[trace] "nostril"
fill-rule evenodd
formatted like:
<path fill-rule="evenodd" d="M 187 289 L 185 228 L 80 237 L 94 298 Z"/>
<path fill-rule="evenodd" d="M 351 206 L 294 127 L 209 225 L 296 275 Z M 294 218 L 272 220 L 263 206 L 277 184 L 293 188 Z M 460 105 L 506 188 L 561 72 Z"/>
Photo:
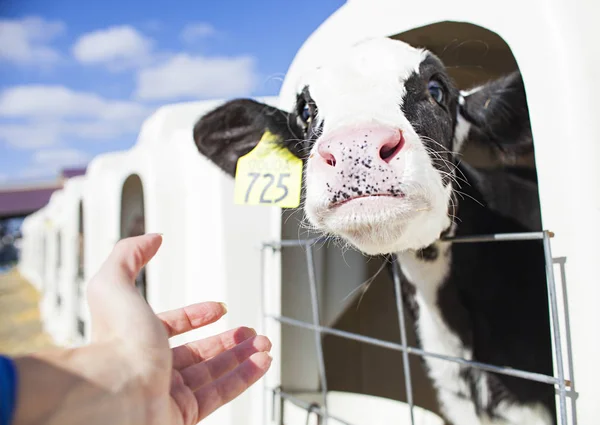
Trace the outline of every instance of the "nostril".
<path fill-rule="evenodd" d="M 401 133 L 399 139 L 392 139 L 383 144 L 380 148 L 379 155 L 384 162 L 388 163 L 399 153 L 402 148 L 404 143 L 404 139 Z"/>
<path fill-rule="evenodd" d="M 336 163 L 336 160 L 334 156 L 330 153 L 324 153 L 326 154 L 322 154 L 322 156 L 328 165 L 335 167 Z"/>
<path fill-rule="evenodd" d="M 335 167 L 336 163 L 336 159 L 334 155 L 332 154 L 330 150 L 330 146 L 325 146 L 322 144 L 318 146 L 318 153 L 329 166 Z"/>

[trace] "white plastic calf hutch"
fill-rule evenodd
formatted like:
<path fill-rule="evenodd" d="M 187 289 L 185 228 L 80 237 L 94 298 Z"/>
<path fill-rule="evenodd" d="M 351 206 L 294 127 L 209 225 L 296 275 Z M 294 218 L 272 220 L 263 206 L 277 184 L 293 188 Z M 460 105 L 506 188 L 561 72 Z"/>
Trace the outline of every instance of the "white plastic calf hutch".
<path fill-rule="evenodd" d="M 74 177 L 66 182 L 63 189 L 55 192 L 52 196 L 48 205 L 25 219 L 22 226 L 23 243 L 19 269 L 22 275 L 43 293 L 40 303 L 42 320 L 45 328 L 57 345 L 74 345 L 83 341 L 77 330 L 78 324 L 78 312 L 81 302 L 82 264 L 80 264 L 80 214 L 82 207 L 82 200 L 84 177 Z"/>
<path fill-rule="evenodd" d="M 143 151 L 151 173 L 142 176 L 144 187 L 144 201 L 147 232 L 160 232 L 164 234 L 162 248 L 147 270 L 147 299 L 156 311 L 161 311 L 200 301 L 217 300 L 226 302 L 230 312 L 218 323 L 208 328 L 173 340 L 174 345 L 198 336 L 213 334 L 236 326 L 245 325 L 260 328 L 260 244 L 270 232 L 270 218 L 259 209 L 232 205 L 231 199 L 233 182 L 198 153 L 192 138 L 193 125 L 200 116 L 218 105 L 221 101 L 189 103 L 164 107 L 158 111 L 143 125 L 135 150 Z M 234 423 L 261 424 L 260 419 L 262 388 L 256 387 L 230 405 L 220 410 L 206 420 L 207 424 L 225 424 Z M 269 103 L 276 103 L 276 98 L 259 99 Z"/>
<path fill-rule="evenodd" d="M 43 290 L 40 305 L 40 315 L 46 331 L 51 335 L 55 334 L 59 324 L 54 318 L 58 317 L 58 312 L 60 305 L 60 298 L 58 290 L 59 275 L 60 271 L 62 258 L 61 245 L 61 235 L 59 225 L 59 221 L 63 206 L 63 202 L 64 193 L 61 191 L 56 191 L 52 195 L 48 204 L 45 208 L 45 226 L 43 234 L 43 239 L 44 259 L 42 272 L 43 286 Z"/>
<path fill-rule="evenodd" d="M 22 275 L 40 291 L 43 291 L 43 276 L 42 272 L 45 255 L 43 242 L 44 238 L 45 218 L 45 209 L 41 209 L 27 217 L 23 222 L 21 230 L 23 236 L 21 254 L 19 262 L 19 269 Z"/>
<path fill-rule="evenodd" d="M 77 333 L 77 313 L 79 306 L 79 295 L 80 285 L 78 285 L 79 217 L 84 181 L 84 177 L 75 177 L 67 181 L 62 191 L 61 208 L 55 219 L 57 252 L 57 275 L 55 307 L 52 318 L 53 326 L 53 337 L 56 342 L 62 345 L 72 345 L 79 341 Z"/>
<path fill-rule="evenodd" d="M 205 159 L 199 156 L 191 140 L 191 130 L 198 116 L 218 105 L 220 101 L 173 105 L 161 108 L 145 121 L 135 146 L 127 151 L 100 155 L 90 164 L 86 177 L 84 200 L 85 268 L 87 277 L 97 270 L 116 242 L 121 238 L 144 233 L 157 232 L 164 234 L 163 246 L 155 259 L 146 269 L 146 296 L 151 305 L 158 311 L 177 307 L 194 295 L 195 288 L 205 279 L 200 266 L 216 263 L 207 260 L 208 254 L 221 255 L 215 246 L 224 238 L 220 236 L 228 212 L 221 211 L 222 185 L 228 183 L 216 170 L 205 165 Z M 149 282 L 162 282 L 155 286 Z M 208 269 L 220 270 L 216 266 Z M 200 292 L 206 296 L 205 288 Z M 210 243 L 210 249 L 203 248 Z"/>
<path fill-rule="evenodd" d="M 227 302 L 230 312 L 222 321 L 206 330 L 197 331 L 194 335 L 210 334 L 243 324 L 258 327 L 260 323 L 260 276 L 259 245 L 271 231 L 269 219 L 262 210 L 231 205 L 230 191 L 234 184 L 197 152 L 192 139 L 192 130 L 197 118 L 223 101 L 211 101 L 172 105 L 161 108 L 144 122 L 135 146 L 127 151 L 100 155 L 89 165 L 84 184 L 82 216 L 78 218 L 83 245 L 84 276 L 79 277 L 76 286 L 92 277 L 120 238 L 146 233 L 157 232 L 164 234 L 163 245 L 158 254 L 138 278 L 139 288 L 155 311 L 162 311 L 201 301 L 214 299 Z M 242 396 L 234 405 L 219 410 L 205 422 L 218 424 L 246 422 L 248 414 L 260 421 L 260 404 L 252 400 L 263 393 L 260 387 Z M 89 337 L 89 313 L 84 299 L 80 297 L 76 315 L 81 341 Z M 190 335 L 173 339 L 173 344 L 178 344 L 195 336 Z M 275 104 L 276 98 L 262 98 L 262 102 Z"/>
<path fill-rule="evenodd" d="M 63 295 L 61 291 L 62 250 L 61 245 L 62 232 L 60 223 L 63 197 L 63 191 L 57 191 L 51 197 L 49 204 L 24 220 L 22 228 L 23 236 L 23 243 L 19 268 L 23 276 L 27 279 L 41 292 L 40 307 L 41 320 L 45 331 L 58 341 L 61 333 L 61 324 L 59 319 L 61 315 Z"/>
<path fill-rule="evenodd" d="M 44 326 L 57 343 L 72 345 L 89 341 L 90 318 L 84 294 L 87 283 L 100 267 L 118 240 L 124 237 L 151 232 L 164 233 L 163 246 L 158 254 L 138 278 L 139 287 L 155 311 L 162 311 L 201 301 L 212 299 L 227 302 L 231 312 L 218 323 L 207 329 L 173 339 L 175 345 L 204 334 L 211 334 L 241 325 L 259 327 L 261 321 L 260 308 L 260 244 L 272 230 L 270 217 L 265 215 L 263 210 L 232 205 L 230 195 L 234 183 L 198 153 L 193 143 L 192 130 L 197 118 L 223 101 L 210 101 L 174 105 L 161 108 L 144 122 L 135 147 L 127 151 L 110 153 L 98 156 L 90 163 L 85 176 L 67 183 L 64 189 L 55 193 L 47 206 L 26 219 L 23 225 L 24 247 L 19 267 L 23 275 L 39 287 L 44 295 L 41 303 Z M 263 389 L 256 387 L 206 420 L 206 424 L 241 423 L 260 424 Z M 277 98 L 260 98 L 264 103 L 277 104 Z"/>
<path fill-rule="evenodd" d="M 535 160 L 529 159 L 537 168 L 544 229 L 553 231 L 552 248 L 555 281 L 557 314 L 553 321 L 553 340 L 561 349 L 554 352 L 555 376 L 547 378 L 557 386 L 557 423 L 594 423 L 600 412 L 597 396 L 599 340 L 593 336 L 590 324 L 600 323 L 600 313 L 594 302 L 600 295 L 596 277 L 598 251 L 593 247 L 600 236 L 600 169 L 596 163 L 600 153 L 600 123 L 595 117 L 599 111 L 594 100 L 600 95 L 600 84 L 593 74 L 600 64 L 596 40 L 599 36 L 595 20 L 600 14 L 600 3 L 589 1 L 522 2 L 510 0 L 489 8 L 476 1 L 434 2 L 422 7 L 399 1 L 351 0 L 330 17 L 301 47 L 286 77 L 280 95 L 280 107 L 290 110 L 296 102 L 296 82 L 305 70 L 313 67 L 341 48 L 370 37 L 387 36 L 425 47 L 442 57 L 461 88 L 466 88 L 519 68 L 524 78 L 535 143 Z M 326 403 L 329 423 L 368 424 L 391 423 L 410 423 L 408 400 L 415 403 L 414 423 L 443 423 L 437 415 L 433 395 L 415 357 L 410 359 L 412 389 L 405 384 L 403 357 L 397 352 L 394 371 L 383 365 L 362 364 L 354 377 L 348 377 L 348 368 L 335 367 L 354 355 L 358 365 L 360 356 L 341 343 L 340 327 L 356 331 L 350 337 L 363 332 L 379 334 L 378 341 L 363 339 L 357 342 L 393 345 L 399 351 L 405 350 L 392 314 L 385 323 L 374 318 L 383 314 L 366 299 L 393 296 L 393 292 L 365 295 L 368 324 L 359 322 L 366 317 L 343 313 L 344 296 L 377 271 L 377 267 L 360 260 L 352 253 L 346 253 L 346 265 L 336 250 L 321 247 L 310 250 L 300 242 L 278 243 L 281 239 L 298 239 L 298 222 L 286 211 L 270 237 L 276 244 L 265 246 L 265 331 L 274 341 L 274 363 L 265 384 L 268 395 L 264 423 L 305 424 L 307 420 L 316 422 Z M 324 326 L 336 325 L 335 334 L 315 339 L 315 321 Z M 341 390 L 327 391 L 323 377 L 325 368 Z M 338 345 L 337 357 L 324 358 L 322 344 Z M 472 159 L 484 166 L 491 160 L 481 152 L 471 152 Z M 407 323 L 408 346 L 415 344 Z M 386 400 L 390 393 L 400 401 Z M 273 212 L 273 220 L 279 220 L 278 212 Z M 393 365 L 391 354 L 386 365 Z M 369 292 L 378 292 L 374 284 Z"/>

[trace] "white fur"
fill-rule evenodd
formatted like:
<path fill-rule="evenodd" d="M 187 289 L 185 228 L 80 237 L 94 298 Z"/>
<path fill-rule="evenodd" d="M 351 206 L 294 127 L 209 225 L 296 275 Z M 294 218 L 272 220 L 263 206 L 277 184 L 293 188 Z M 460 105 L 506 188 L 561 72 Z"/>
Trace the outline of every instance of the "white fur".
<path fill-rule="evenodd" d="M 507 402 L 501 402 L 496 409 L 506 420 L 492 420 L 484 416 L 481 421 L 481 425 L 547 425 L 552 423 L 551 417 L 544 405 L 538 404 L 527 406 L 511 404 Z"/>
<path fill-rule="evenodd" d="M 399 41 L 386 38 L 378 38 L 361 42 L 350 47 L 345 51 L 337 52 L 330 61 L 305 74 L 298 84 L 298 93 L 308 84 L 311 95 L 318 107 L 317 121 L 321 116 L 325 118 L 324 134 L 343 126 L 375 120 L 380 123 L 395 126 L 407 122 L 400 108 L 405 92 L 404 83 L 412 73 L 419 72 L 419 66 L 426 56 L 426 52 Z"/>
<path fill-rule="evenodd" d="M 405 81 L 411 74 L 419 72 L 419 67 L 427 53 L 396 40 L 382 38 L 369 40 L 352 46 L 349 51 L 336 54 L 335 59 L 308 73 L 298 86 L 300 90 L 307 84 L 319 111 L 316 120 L 324 119 L 324 132 L 312 149 L 313 158 L 308 159 L 306 178 L 307 185 L 306 214 L 309 221 L 318 228 L 328 233 L 340 235 L 365 253 L 374 255 L 409 249 L 416 249 L 433 243 L 450 223 L 447 214 L 450 191 L 444 185 L 423 143 L 401 110 L 405 89 Z M 403 132 L 405 144 L 400 154 L 389 165 L 396 170 L 395 179 L 401 184 L 406 196 L 383 205 L 383 201 L 352 201 L 342 208 L 331 210 L 326 186 L 339 182 L 328 167 L 323 166 L 318 155 L 319 143 L 332 132 L 345 127 L 356 128 L 358 135 L 362 125 L 368 125 L 374 123 L 396 129 Z M 377 213 L 369 213 L 364 206 L 367 202 L 382 204 L 373 208 Z"/>
<path fill-rule="evenodd" d="M 416 288 L 415 300 L 419 309 L 419 316 L 417 322 L 417 330 L 424 351 L 472 360 L 472 352 L 463 345 L 459 338 L 445 323 L 438 306 L 438 291 L 450 269 L 451 256 L 448 243 L 436 243 L 440 253 L 434 262 L 420 260 L 413 251 L 397 253 L 403 274 Z M 472 395 L 467 383 L 460 375 L 461 365 L 456 363 L 429 357 L 425 357 L 430 376 L 436 389 L 441 408 L 446 417 L 456 425 L 547 425 L 551 423 L 549 412 L 541 405 L 519 405 L 501 401 L 494 411 L 507 420 L 489 418 L 485 415 L 478 418 L 473 401 L 457 396 L 456 393 L 466 394 L 469 399 Z M 476 388 L 480 405 L 484 407 L 490 403 L 489 395 L 488 374 L 479 370 Z"/>
<path fill-rule="evenodd" d="M 465 98 L 481 90 L 484 86 L 482 84 L 481 86 L 477 86 L 468 90 L 466 90 L 460 91 L 460 94 L 459 103 L 462 104 L 464 103 L 464 98 Z"/>
<path fill-rule="evenodd" d="M 438 291 L 450 269 L 451 256 L 448 250 L 450 245 L 446 243 L 438 243 L 439 253 L 437 259 L 433 262 L 424 261 L 418 258 L 413 251 L 399 253 L 398 256 L 403 274 L 416 288 L 415 299 L 419 309 L 419 315 L 417 323 L 417 329 L 423 350 L 433 353 L 463 358 L 468 360 L 472 359 L 472 352 L 464 347 L 459 338 L 445 323 L 438 306 Z M 429 375 L 438 391 L 438 397 L 444 414 L 458 425 L 476 425 L 480 423 L 475 413 L 474 403 L 456 396 L 456 393 L 470 394 L 470 390 L 467 384 L 461 377 L 459 364 L 429 357 L 424 357 L 429 370 Z"/>
<path fill-rule="evenodd" d="M 471 124 L 459 113 L 457 116 L 457 122 L 455 130 L 454 141 L 454 152 L 460 153 L 465 142 L 467 138 L 469 132 L 471 128 Z"/>

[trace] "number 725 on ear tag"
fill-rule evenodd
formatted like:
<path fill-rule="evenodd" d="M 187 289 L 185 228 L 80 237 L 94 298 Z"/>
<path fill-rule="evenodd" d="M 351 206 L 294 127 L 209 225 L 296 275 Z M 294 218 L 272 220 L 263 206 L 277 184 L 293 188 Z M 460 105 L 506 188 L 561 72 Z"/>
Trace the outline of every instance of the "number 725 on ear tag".
<path fill-rule="evenodd" d="M 278 144 L 278 137 L 266 131 L 255 148 L 247 154 L 239 158 L 236 168 L 235 183 L 235 203 L 243 205 L 254 205 L 277 206 L 283 208 L 295 208 L 299 206 L 301 190 L 303 166 L 302 160 L 293 155 L 289 150 Z"/>

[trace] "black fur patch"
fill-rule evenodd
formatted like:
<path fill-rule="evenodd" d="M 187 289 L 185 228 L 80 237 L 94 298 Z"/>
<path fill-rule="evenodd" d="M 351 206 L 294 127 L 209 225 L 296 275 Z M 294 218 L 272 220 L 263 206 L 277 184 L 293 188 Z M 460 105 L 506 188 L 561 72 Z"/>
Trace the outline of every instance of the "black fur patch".
<path fill-rule="evenodd" d="M 205 115 L 196 124 L 193 131 L 193 136 L 199 152 L 208 158 L 230 175 L 234 175 L 238 158 L 249 152 L 255 147 L 266 130 L 280 136 L 285 147 L 298 157 L 304 157 L 304 151 L 300 143 L 303 139 L 303 132 L 296 123 L 294 117 L 279 109 L 248 99 L 239 99 L 228 102 Z"/>
<path fill-rule="evenodd" d="M 438 258 L 439 254 L 439 248 L 435 245 L 437 244 L 433 244 L 425 248 L 418 250 L 416 255 L 420 259 L 424 261 L 430 262 L 434 261 Z"/>
<path fill-rule="evenodd" d="M 533 151 L 532 136 L 525 89 L 521 74 L 517 71 L 489 83 L 484 87 L 468 96 L 468 100 L 460 106 L 460 114 L 473 125 L 468 136 L 469 143 L 477 143 L 485 145 L 493 145 L 503 152 L 519 154 L 529 153 Z"/>
<path fill-rule="evenodd" d="M 402 105 L 402 111 L 421 139 L 427 149 L 433 164 L 440 173 L 444 184 L 448 184 L 451 179 L 451 174 L 454 170 L 454 156 L 452 152 L 454 132 L 456 121 L 456 111 L 458 99 L 458 92 L 440 60 L 430 53 L 419 67 L 419 73 L 413 73 L 405 82 L 406 93 Z M 444 95 L 442 100 L 439 104 L 429 95 L 428 83 L 432 80 L 436 80 L 442 87 Z"/>

